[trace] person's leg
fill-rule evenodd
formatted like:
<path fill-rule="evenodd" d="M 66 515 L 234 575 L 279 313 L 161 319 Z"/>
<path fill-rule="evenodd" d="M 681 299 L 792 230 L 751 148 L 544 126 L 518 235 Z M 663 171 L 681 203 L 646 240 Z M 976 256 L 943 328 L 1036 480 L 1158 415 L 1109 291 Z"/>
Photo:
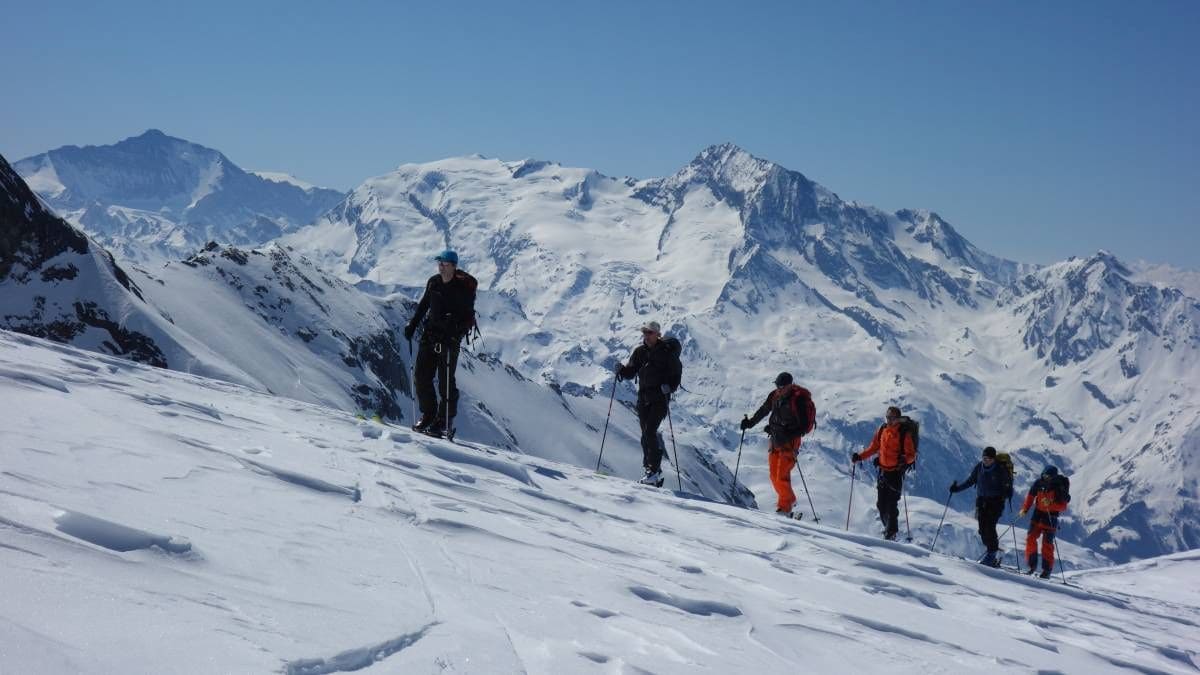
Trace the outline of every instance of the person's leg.
<path fill-rule="evenodd" d="M 1037 541 L 1041 531 L 1041 523 L 1036 522 L 1032 522 L 1029 527 L 1026 540 L 1025 552 L 1028 571 L 1032 572 L 1037 567 Z"/>
<path fill-rule="evenodd" d="M 994 553 L 999 550 L 998 536 L 996 527 L 1002 512 L 1003 504 L 1003 498 L 985 498 L 980 500 L 979 527 L 981 538 L 987 551 Z"/>
<path fill-rule="evenodd" d="M 658 442 L 658 430 L 667 413 L 666 402 L 652 400 L 638 406 L 639 420 L 642 428 L 641 443 L 643 451 L 643 466 L 652 473 L 661 471 L 662 449 Z"/>
<path fill-rule="evenodd" d="M 772 448 L 769 452 L 769 460 L 770 478 L 777 495 L 777 511 L 791 512 L 796 501 L 796 497 L 791 482 L 791 474 L 796 462 L 794 453 L 788 448 Z"/>
<path fill-rule="evenodd" d="M 446 406 L 449 405 L 449 416 L 452 420 L 457 414 L 457 408 L 459 393 L 456 382 L 456 370 L 461 347 L 457 345 L 447 345 L 438 360 L 437 369 L 439 377 L 438 388 L 438 393 L 441 400 L 438 409 L 438 417 L 444 422 L 446 415 Z M 448 401 L 447 398 L 447 382 L 448 386 Z"/>
<path fill-rule="evenodd" d="M 437 411 L 437 400 L 434 388 L 434 377 L 440 361 L 440 355 L 435 353 L 431 344 L 421 340 L 414 367 L 414 384 L 419 408 L 422 416 L 433 416 Z"/>
<path fill-rule="evenodd" d="M 1052 571 L 1055 559 L 1055 539 L 1056 533 L 1054 529 L 1049 527 L 1044 527 L 1041 547 L 1043 572 Z"/>
<path fill-rule="evenodd" d="M 903 471 L 881 471 L 878 484 L 877 503 L 885 529 L 885 537 L 891 539 L 895 537 L 898 531 L 899 502 L 902 488 Z"/>

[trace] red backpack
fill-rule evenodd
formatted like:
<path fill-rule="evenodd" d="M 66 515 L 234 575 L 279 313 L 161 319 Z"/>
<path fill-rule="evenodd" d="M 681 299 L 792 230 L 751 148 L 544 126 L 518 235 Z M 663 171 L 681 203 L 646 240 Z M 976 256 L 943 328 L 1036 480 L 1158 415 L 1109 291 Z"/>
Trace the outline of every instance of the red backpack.
<path fill-rule="evenodd" d="M 783 431 L 796 432 L 803 436 L 809 433 L 815 428 L 816 416 L 815 406 L 810 391 L 793 383 L 783 394 L 784 400 L 774 407 L 777 419 L 771 423 L 773 427 L 777 424 L 781 425 Z"/>

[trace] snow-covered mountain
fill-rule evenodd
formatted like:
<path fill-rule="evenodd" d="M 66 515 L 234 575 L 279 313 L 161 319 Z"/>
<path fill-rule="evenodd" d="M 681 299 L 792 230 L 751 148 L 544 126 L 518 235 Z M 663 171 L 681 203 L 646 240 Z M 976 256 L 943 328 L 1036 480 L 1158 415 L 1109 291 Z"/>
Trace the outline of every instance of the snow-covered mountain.
<path fill-rule="evenodd" d="M 648 488 L 566 464 L 481 445 L 463 446 L 360 420 L 346 413 L 0 330 L 0 401 L 7 415 L 0 429 L 0 597 L 0 672 L 35 675 L 65 673 L 566 673 L 788 673 L 803 672 L 974 673 L 1194 673 L 1200 665 L 1196 551 L 1040 581 L 864 534 L 865 514 L 851 525 L 801 523 L 680 492 Z M 1079 559 L 1073 547 L 1062 545 L 1067 562 Z M 530 400 L 529 416 L 545 414 Z"/>
<path fill-rule="evenodd" d="M 310 261 L 279 246 L 245 250 L 212 243 L 182 261 L 168 262 L 150 270 L 132 262 L 121 267 L 96 243 L 46 210 L 10 167 L 0 166 L 5 199 L 0 218 L 0 241 L 16 243 L 12 251 L 0 248 L 0 327 L 47 338 L 176 370 L 244 385 L 268 393 L 394 421 L 411 419 L 410 356 L 398 337 L 415 304 L 404 292 L 377 299 L 316 268 Z M 607 435 L 603 430 L 608 400 L 590 395 L 567 396 L 544 382 L 533 382 L 493 356 L 466 352 L 460 363 L 462 399 L 457 424 L 463 437 L 582 466 L 596 466 L 601 435 L 607 436 L 602 470 L 628 476 L 640 475 L 641 453 L 636 436 L 637 424 L 630 410 L 618 407 Z M 681 484 L 702 495 L 752 504 L 755 498 L 744 488 L 734 490 L 731 471 L 704 452 L 688 447 L 679 456 Z"/>
<path fill-rule="evenodd" d="M 889 213 L 848 201 L 805 177 L 728 144 L 709 148 L 671 177 L 651 180 L 618 179 L 542 161 L 507 162 L 475 156 L 402 167 L 364 183 L 314 224 L 282 239 L 345 280 L 373 288 L 418 284 L 431 271 L 430 254 L 453 246 L 491 295 L 481 304 L 486 348 L 533 379 L 551 382 L 565 393 L 606 392 L 613 363 L 628 357 L 642 320 L 657 319 L 685 344 L 685 392 L 676 401 L 676 432 L 684 445 L 714 451 L 738 447 L 735 423 L 763 399 L 776 372 L 787 369 L 816 393 L 820 419 L 801 463 L 821 509 L 833 510 L 848 488 L 847 455 L 867 444 L 887 405 L 898 403 L 922 421 L 922 459 L 910 493 L 944 503 L 948 483 L 964 477 L 986 444 L 1016 453 L 1021 490 L 1049 462 L 1076 476 L 1076 493 L 1064 535 L 1120 560 L 1200 546 L 1197 475 L 1200 441 L 1198 305 L 1185 294 L 1140 283 L 1109 253 L 1042 268 L 997 258 L 974 247 L 934 212 L 911 210 Z M 766 479 L 762 439 L 750 435 L 739 473 L 762 501 L 773 494 Z M 952 505 L 969 513 L 969 497 Z"/>
<path fill-rule="evenodd" d="M 15 169 L 54 210 L 126 259 L 144 259 L 150 251 L 170 257 L 185 255 L 212 241 L 243 246 L 257 246 L 312 220 L 345 197 L 339 191 L 310 186 L 282 173 L 255 174 L 244 171 L 219 152 L 151 129 L 140 135 L 107 146 L 66 146 L 15 162 Z"/>

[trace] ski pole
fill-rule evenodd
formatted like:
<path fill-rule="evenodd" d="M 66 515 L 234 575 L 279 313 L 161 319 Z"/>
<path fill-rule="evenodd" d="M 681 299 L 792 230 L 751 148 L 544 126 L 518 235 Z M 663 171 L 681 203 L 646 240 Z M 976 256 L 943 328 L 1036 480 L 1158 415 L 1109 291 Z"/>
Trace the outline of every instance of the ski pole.
<path fill-rule="evenodd" d="M 911 528 L 909 520 L 909 511 L 908 511 L 906 494 L 904 488 L 904 478 L 902 473 L 901 475 L 901 492 L 904 505 L 907 535 L 906 541 L 911 543 L 913 539 L 911 532 Z"/>
<path fill-rule="evenodd" d="M 1009 527 L 1012 531 L 1012 535 L 1014 540 L 1014 554 L 1016 571 L 1020 572 L 1021 569 L 1020 564 L 1020 555 L 1018 549 L 1018 541 L 1015 526 L 1017 518 L 1015 515 Z"/>
<path fill-rule="evenodd" d="M 740 467 L 740 458 L 744 441 L 745 429 L 741 429 L 741 436 L 738 447 L 737 460 L 735 464 L 735 472 L 733 476 L 733 483 L 731 487 L 731 497 L 736 497 L 736 489 L 738 470 Z"/>
<path fill-rule="evenodd" d="M 412 413 L 413 425 L 417 425 L 417 406 L 415 388 L 415 361 L 413 357 L 413 349 L 411 339 L 407 339 L 410 355 L 410 396 L 412 403 Z"/>
<path fill-rule="evenodd" d="M 947 498 L 945 507 L 934 538 L 929 550 L 933 553 L 942 526 L 947 513 L 949 504 L 954 493 L 952 491 Z"/>
<path fill-rule="evenodd" d="M 846 523 L 845 531 L 848 531 L 850 521 L 855 480 L 855 475 L 857 464 L 857 462 L 852 462 L 851 483 Z"/>
<path fill-rule="evenodd" d="M 820 519 L 815 510 L 811 496 L 811 494 L 808 489 L 806 483 L 802 470 L 799 465 L 798 458 L 797 459 L 796 467 L 799 472 L 806 495 L 810 503 L 810 508 L 813 514 L 815 523 L 819 523 Z"/>
<path fill-rule="evenodd" d="M 670 394 L 667 397 L 667 415 L 673 452 L 675 460 L 674 462 L 677 473 L 677 482 L 679 487 L 679 491 L 682 492 L 682 488 L 680 468 L 679 464 L 672 419 L 670 408 Z"/>
<path fill-rule="evenodd" d="M 608 409 L 608 413 L 602 435 L 602 439 L 596 468 L 596 472 L 600 471 L 601 462 L 605 443 L 607 430 L 611 416 L 612 408 L 615 397 L 615 393 L 617 382 L 617 378 L 614 374 L 612 389 L 610 396 L 610 403 Z"/>
<path fill-rule="evenodd" d="M 1055 553 L 1064 585 L 1069 585 L 1065 577 L 1065 570 L 1063 565 L 1062 558 L 1059 552 L 1057 544 L 1057 533 L 1055 533 L 1053 543 L 1054 541 Z"/>
<path fill-rule="evenodd" d="M 444 434 L 449 438 L 452 438 L 453 434 L 450 428 L 450 349 L 447 345 L 444 349 L 445 353 L 445 367 L 444 390 L 445 420 Z"/>

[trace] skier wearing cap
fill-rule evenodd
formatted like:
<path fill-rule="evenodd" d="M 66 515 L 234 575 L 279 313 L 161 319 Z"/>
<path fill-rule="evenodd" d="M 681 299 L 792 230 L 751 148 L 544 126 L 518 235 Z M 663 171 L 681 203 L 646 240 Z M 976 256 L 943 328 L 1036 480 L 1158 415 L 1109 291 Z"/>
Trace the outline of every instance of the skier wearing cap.
<path fill-rule="evenodd" d="M 453 419 L 456 415 L 459 393 L 456 385 L 455 376 L 461 341 L 473 324 L 477 281 L 469 274 L 458 268 L 458 254 L 452 250 L 445 250 L 433 258 L 437 261 L 438 273 L 430 277 L 426 284 L 424 293 L 411 319 L 404 330 L 405 339 L 411 341 L 419 325 L 422 330 L 414 368 L 414 386 L 422 418 L 413 426 L 414 430 L 437 436 L 453 432 Z M 438 388 L 434 387 L 435 373 L 438 378 Z M 439 404 L 439 392 L 442 396 Z"/>
<path fill-rule="evenodd" d="M 973 486 L 977 486 L 977 493 L 975 514 L 977 519 L 979 535 L 987 551 L 981 563 L 993 567 L 1000 567 L 999 544 L 996 526 L 1002 514 L 1007 500 L 1011 500 L 1013 493 L 1012 477 L 1007 469 L 997 462 L 997 450 L 989 445 L 983 451 L 980 462 L 976 464 L 968 478 L 962 483 L 955 481 L 949 488 L 950 493 L 956 493 Z"/>
<path fill-rule="evenodd" d="M 791 485 L 791 472 L 795 466 L 803 434 L 810 432 L 815 423 L 815 411 L 810 392 L 806 389 L 795 384 L 791 373 L 783 372 L 774 379 L 775 389 L 771 391 L 764 402 L 752 416 L 743 418 L 740 424 L 742 430 L 750 429 L 769 414 L 766 430 L 769 435 L 768 457 L 770 480 L 777 494 L 777 513 L 791 517 L 796 500 L 796 496 Z"/>
<path fill-rule="evenodd" d="M 904 475 L 915 466 L 917 447 L 914 434 L 908 431 L 909 418 L 903 415 L 897 406 L 889 406 L 885 413 L 885 422 L 876 432 L 869 446 L 862 451 L 851 454 L 851 462 L 857 463 L 878 454 L 877 464 L 880 472 L 877 484 L 877 509 L 885 529 L 883 538 L 895 541 L 898 530 L 899 502 L 902 496 Z"/>
<path fill-rule="evenodd" d="M 627 364 L 616 363 L 615 372 L 618 380 L 638 379 L 637 413 L 641 431 L 644 475 L 638 482 L 661 487 L 664 481 L 661 465 L 663 450 L 658 433 L 659 427 L 668 414 L 669 397 L 681 384 L 682 366 L 680 361 L 681 345 L 677 339 L 662 336 L 660 325 L 651 320 L 641 327 L 643 343 L 634 350 Z"/>

